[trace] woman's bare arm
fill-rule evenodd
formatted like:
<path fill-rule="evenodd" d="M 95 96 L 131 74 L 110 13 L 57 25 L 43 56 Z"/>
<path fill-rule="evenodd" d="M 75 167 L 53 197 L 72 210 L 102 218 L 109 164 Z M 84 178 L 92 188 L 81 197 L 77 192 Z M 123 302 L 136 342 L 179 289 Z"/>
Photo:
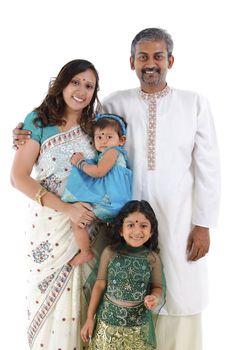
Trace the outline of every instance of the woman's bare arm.
<path fill-rule="evenodd" d="M 31 177 L 32 170 L 35 163 L 38 157 L 40 149 L 40 145 L 36 141 L 32 140 L 28 140 L 24 146 L 19 146 L 19 148 L 15 155 L 11 171 L 11 182 L 13 186 L 30 198 L 34 200 L 36 193 L 40 190 L 41 186 L 38 181 Z M 57 196 L 51 192 L 48 191 L 42 198 L 43 205 L 55 210 L 65 213 L 69 216 L 72 221 L 78 224 L 83 217 L 87 223 L 95 217 L 91 210 L 82 207 L 82 209 L 77 205 L 64 202 Z"/>

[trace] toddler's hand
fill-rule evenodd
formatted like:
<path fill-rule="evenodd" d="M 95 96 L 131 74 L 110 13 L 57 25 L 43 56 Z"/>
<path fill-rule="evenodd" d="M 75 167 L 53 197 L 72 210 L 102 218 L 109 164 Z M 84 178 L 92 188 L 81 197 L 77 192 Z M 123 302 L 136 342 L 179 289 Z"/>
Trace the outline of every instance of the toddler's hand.
<path fill-rule="evenodd" d="M 71 158 L 71 161 L 72 165 L 76 165 L 76 164 L 79 160 L 84 159 L 84 157 L 83 153 L 79 152 L 75 153 L 74 152 Z"/>
<path fill-rule="evenodd" d="M 155 295 L 147 295 L 144 299 L 144 304 L 146 307 L 146 308 L 150 310 L 155 308 L 157 306 L 159 299 L 159 297 Z"/>

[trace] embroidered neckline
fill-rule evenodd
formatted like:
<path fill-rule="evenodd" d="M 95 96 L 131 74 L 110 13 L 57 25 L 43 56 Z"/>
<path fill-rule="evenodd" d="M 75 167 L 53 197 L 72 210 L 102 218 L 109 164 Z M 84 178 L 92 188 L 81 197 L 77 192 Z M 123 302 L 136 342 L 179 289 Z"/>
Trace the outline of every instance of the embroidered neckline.
<path fill-rule="evenodd" d="M 141 90 L 141 88 L 139 89 L 139 93 L 141 97 L 145 100 L 158 99 L 166 96 L 171 90 L 171 89 L 167 84 L 164 89 L 160 91 L 153 93 L 146 93 Z"/>
<path fill-rule="evenodd" d="M 139 89 L 139 93 L 142 99 L 145 100 L 148 105 L 148 115 L 147 136 L 147 162 L 148 170 L 155 170 L 156 166 L 156 129 L 157 125 L 156 124 L 157 104 L 157 100 L 167 95 L 171 90 L 166 84 L 166 87 L 162 90 L 158 92 L 152 93 L 146 93 Z"/>

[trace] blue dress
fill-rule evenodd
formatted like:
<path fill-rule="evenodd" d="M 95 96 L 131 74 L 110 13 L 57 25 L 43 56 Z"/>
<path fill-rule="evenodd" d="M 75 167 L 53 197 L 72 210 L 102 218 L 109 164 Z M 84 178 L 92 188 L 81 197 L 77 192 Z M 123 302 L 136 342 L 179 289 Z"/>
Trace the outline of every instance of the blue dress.
<path fill-rule="evenodd" d="M 97 164 L 109 149 L 113 148 L 119 151 L 118 157 L 112 169 L 103 177 L 93 177 L 88 175 L 83 171 L 74 166 L 68 178 L 65 190 L 61 198 L 64 201 L 73 203 L 79 201 L 90 203 L 93 207 L 93 211 L 98 218 L 105 221 L 111 221 L 118 213 L 122 206 L 132 198 L 132 171 L 127 166 L 127 153 L 125 149 L 121 147 L 112 147 L 107 149 L 98 155 L 96 160 L 86 160 L 87 163 L 93 164 Z"/>

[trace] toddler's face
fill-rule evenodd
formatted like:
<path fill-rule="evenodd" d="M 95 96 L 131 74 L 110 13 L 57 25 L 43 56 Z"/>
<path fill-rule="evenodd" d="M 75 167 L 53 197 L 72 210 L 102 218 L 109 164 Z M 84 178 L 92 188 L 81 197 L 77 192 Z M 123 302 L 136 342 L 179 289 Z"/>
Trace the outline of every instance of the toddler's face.
<path fill-rule="evenodd" d="M 103 129 L 97 128 L 95 130 L 94 137 L 94 141 L 95 147 L 99 152 L 103 152 L 106 148 L 114 146 L 123 146 L 125 142 L 125 137 L 119 137 L 118 133 L 117 132 L 113 127 L 109 126 Z"/>

